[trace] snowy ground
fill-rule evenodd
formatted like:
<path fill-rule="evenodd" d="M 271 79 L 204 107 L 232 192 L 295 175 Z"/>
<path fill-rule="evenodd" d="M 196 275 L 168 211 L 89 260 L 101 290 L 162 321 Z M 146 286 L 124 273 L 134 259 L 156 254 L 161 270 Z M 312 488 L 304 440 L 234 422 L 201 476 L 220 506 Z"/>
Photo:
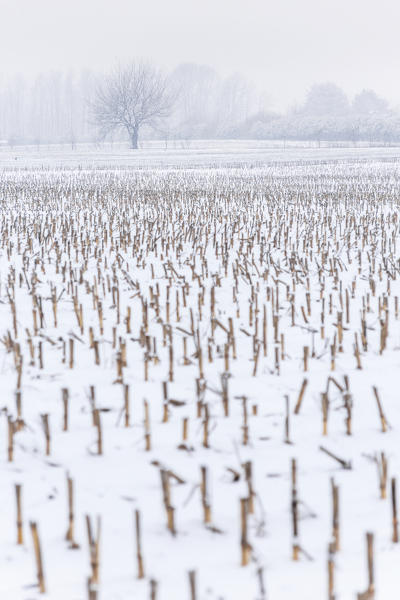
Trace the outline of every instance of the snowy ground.
<path fill-rule="evenodd" d="M 85 516 L 101 517 L 98 600 L 150 599 L 150 579 L 159 582 L 154 600 L 191 600 L 188 571 L 196 570 L 198 600 L 317 600 L 328 598 L 328 545 L 332 540 L 332 477 L 339 488 L 340 547 L 334 556 L 336 600 L 353 599 L 368 586 L 365 532 L 374 532 L 375 599 L 392 600 L 399 585 L 400 546 L 392 541 L 391 479 L 400 475 L 398 373 L 400 365 L 400 323 L 397 306 L 400 289 L 400 174 L 397 149 L 295 149 L 287 150 L 245 150 L 246 159 L 229 152 L 143 150 L 136 155 L 126 152 L 117 155 L 18 156 L 18 171 L 8 154 L 1 154 L 4 167 L 0 177 L 1 220 L 0 287 L 0 438 L 2 442 L 0 492 L 0 597 L 9 600 L 84 600 L 91 569 Z M 241 567 L 240 499 L 252 497 L 255 511 L 247 515 L 250 564 Z M 39 594 L 30 522 L 38 524 L 47 594 Z M 169 471 L 176 535 L 168 530 L 159 469 Z M 74 480 L 75 550 L 65 538 L 68 525 L 67 474 Z M 298 539 L 292 533 L 291 459 L 297 460 Z M 144 578 L 138 580 L 134 510 L 140 510 Z M 211 523 L 204 523 L 201 496 L 201 466 L 207 466 Z M 387 499 L 381 499 L 376 458 L 383 451 L 388 462 Z M 22 484 L 23 544 L 17 544 L 15 484 Z M 103 441 L 102 455 L 98 455 L 98 429 L 93 423 L 90 386 L 94 388 Z M 69 391 L 69 429 L 63 432 L 62 388 Z M 228 379 L 229 415 L 225 414 L 221 393 L 221 375 Z M 327 431 L 324 436 L 321 394 L 326 392 L 329 378 Z M 124 384 L 130 387 L 130 424 L 125 427 Z M 383 433 L 373 386 L 377 388 L 388 428 Z M 41 414 L 49 417 L 51 441 L 48 456 Z M 352 465 L 347 470 L 318 447 L 323 446 Z M 299 414 L 293 412 L 305 377 L 308 382 Z M 251 460 L 253 484 L 250 492 L 242 465 Z M 286 436 L 286 395 L 290 398 L 289 440 Z M 297 562 L 291 559 L 294 542 L 303 549 Z M 304 346 L 309 348 L 308 370 L 304 372 Z M 244 405 L 247 413 L 248 441 L 244 436 Z M 9 430 L 13 432 L 13 457 L 9 453 Z M 168 382 L 167 404 L 163 397 L 163 382 Z M 204 431 L 208 425 L 209 447 L 204 446 Z M 149 408 L 149 423 L 145 423 L 144 400 Z M 204 394 L 197 395 L 196 380 L 204 387 Z M 15 395 L 22 394 L 19 414 Z M 183 440 L 183 419 L 189 429 Z M 350 410 L 351 430 L 345 433 Z"/>
<path fill-rule="evenodd" d="M 400 161 L 400 147 L 371 147 L 365 142 L 359 142 L 356 148 L 352 143 L 337 143 L 321 142 L 320 146 L 315 142 L 298 142 L 242 140 L 183 140 L 168 142 L 167 146 L 162 142 L 144 141 L 138 151 L 131 151 L 126 144 L 119 143 L 87 144 L 77 144 L 73 150 L 69 144 L 16 147 L 11 150 L 8 146 L 0 147 L 0 166 L 19 169 L 24 168 L 100 168 L 198 168 L 242 168 L 245 164 L 248 168 L 261 167 L 267 164 L 312 162 L 316 163 L 338 161 L 354 162 L 369 160 Z"/>

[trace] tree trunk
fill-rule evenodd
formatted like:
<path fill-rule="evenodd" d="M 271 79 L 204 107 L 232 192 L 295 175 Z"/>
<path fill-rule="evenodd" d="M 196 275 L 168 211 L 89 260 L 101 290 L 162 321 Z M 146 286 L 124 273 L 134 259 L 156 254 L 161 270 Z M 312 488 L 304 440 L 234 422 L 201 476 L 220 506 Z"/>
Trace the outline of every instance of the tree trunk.
<path fill-rule="evenodd" d="M 138 149 L 138 136 L 139 128 L 137 127 L 133 129 L 130 134 L 131 140 L 131 148 L 134 149 Z"/>

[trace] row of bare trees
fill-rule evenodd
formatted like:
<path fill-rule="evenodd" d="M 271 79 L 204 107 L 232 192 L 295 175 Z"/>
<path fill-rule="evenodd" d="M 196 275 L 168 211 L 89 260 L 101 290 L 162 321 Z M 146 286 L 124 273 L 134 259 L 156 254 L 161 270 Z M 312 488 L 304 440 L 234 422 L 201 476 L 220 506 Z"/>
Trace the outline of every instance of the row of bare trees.
<path fill-rule="evenodd" d="M 125 65 L 120 64 L 107 74 L 100 76 L 87 72 L 76 78 L 69 74 L 52 73 L 38 77 L 30 86 L 21 78 L 15 79 L 12 84 L 4 87 L 0 84 L 0 140 L 7 140 L 9 144 L 24 143 L 67 142 L 74 146 L 77 141 L 90 141 L 128 138 L 133 149 L 138 148 L 139 134 L 165 140 L 182 140 L 216 138 L 342 140 L 390 141 L 400 139 L 400 118 L 389 107 L 387 102 L 371 90 L 363 90 L 350 102 L 343 90 L 331 82 L 311 86 L 303 103 L 282 115 L 265 110 L 266 98 L 239 74 L 222 80 L 211 67 L 184 63 L 167 75 L 150 63 L 134 61 Z"/>
<path fill-rule="evenodd" d="M 73 148 L 76 142 L 94 142 L 106 139 L 113 141 L 129 139 L 133 148 L 138 146 L 139 131 L 142 137 L 166 140 L 186 140 L 195 138 L 226 137 L 236 124 L 259 111 L 264 101 L 253 85 L 238 73 L 222 79 L 211 67 L 189 63 L 180 65 L 167 75 L 150 63 L 134 61 L 128 64 L 118 65 L 108 73 L 101 75 L 88 71 L 77 73 L 50 72 L 42 74 L 31 80 L 18 76 L 7 80 L 0 78 L 0 141 L 12 147 L 21 144 L 70 143 Z"/>
<path fill-rule="evenodd" d="M 31 80 L 21 75 L 8 78 L 0 78 L 0 140 L 7 141 L 11 147 L 18 144 L 27 143 L 37 146 L 50 142 L 59 142 L 68 143 L 74 146 L 77 141 L 93 141 L 93 128 L 90 123 L 88 101 L 93 95 L 95 79 L 91 71 L 83 71 L 79 73 L 53 71 L 40 74 Z"/>

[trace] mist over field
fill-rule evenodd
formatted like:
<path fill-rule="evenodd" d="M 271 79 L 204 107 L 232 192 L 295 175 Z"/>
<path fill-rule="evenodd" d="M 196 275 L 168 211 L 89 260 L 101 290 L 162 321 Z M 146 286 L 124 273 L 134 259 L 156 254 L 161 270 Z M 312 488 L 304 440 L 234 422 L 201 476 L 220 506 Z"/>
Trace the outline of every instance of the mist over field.
<path fill-rule="evenodd" d="M 399 45 L 396 26 L 400 16 L 399 6 L 391 0 L 381 2 L 354 0 L 350 3 L 342 0 L 267 3 L 261 0 L 250 0 L 245 6 L 242 0 L 197 3 L 171 0 L 167 3 L 151 0 L 142 5 L 130 0 L 88 0 L 84 2 L 39 0 L 1 1 L 3 29 L 0 44 L 2 60 L 0 70 L 0 140 L 6 145 L 65 143 L 100 142 L 104 139 L 122 141 L 130 139 L 125 130 L 116 128 L 105 136 L 92 111 L 99 85 L 118 67 L 144 61 L 165 73 L 174 101 L 164 118 L 145 125 L 139 138 L 160 140 L 227 139 L 296 140 L 366 142 L 373 144 L 399 143 L 400 135 L 398 68 Z"/>
<path fill-rule="evenodd" d="M 399 503 L 400 231 L 400 169 L 399 4 L 393 0 L 283 0 L 275 3 L 262 0 L 84 0 L 0 0 L 0 599 L 15 600 L 394 600 L 400 585 Z"/>

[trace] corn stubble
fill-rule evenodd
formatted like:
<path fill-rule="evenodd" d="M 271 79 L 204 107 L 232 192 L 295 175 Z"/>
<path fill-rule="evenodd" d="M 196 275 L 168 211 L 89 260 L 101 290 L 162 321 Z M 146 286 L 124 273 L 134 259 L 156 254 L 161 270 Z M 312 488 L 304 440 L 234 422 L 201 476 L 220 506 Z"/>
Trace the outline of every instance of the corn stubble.
<path fill-rule="evenodd" d="M 84 571 L 68 575 L 79 580 L 89 600 L 96 600 L 102 587 L 102 572 L 106 567 L 101 538 L 119 517 L 119 504 L 100 516 L 83 502 L 84 476 L 70 471 L 67 446 L 97 469 L 112 455 L 113 465 L 129 459 L 133 482 L 139 469 L 159 470 L 150 493 L 159 496 L 160 514 L 146 511 L 146 494 L 133 484 L 134 526 L 127 521 L 123 529 L 131 538 L 131 570 L 126 577 L 146 582 L 146 597 L 156 600 L 164 582 L 149 538 L 155 531 L 172 556 L 164 556 L 191 600 L 196 600 L 210 585 L 229 595 L 216 581 L 207 583 L 207 570 L 180 560 L 180 540 L 202 538 L 203 548 L 225 548 L 232 575 L 237 567 L 250 569 L 259 600 L 268 598 L 269 563 L 262 556 L 274 552 L 274 531 L 269 494 L 282 489 L 281 537 L 291 542 L 277 550 L 289 578 L 299 568 L 307 569 L 311 588 L 313 569 L 324 570 L 327 600 L 339 599 L 341 572 L 335 568 L 339 559 L 343 568 L 349 553 L 363 551 L 362 534 L 353 548 L 346 547 L 346 497 L 369 469 L 378 471 L 376 490 L 365 487 L 371 515 L 363 524 L 367 553 L 366 585 L 354 575 L 352 591 L 364 600 L 375 598 L 374 554 L 380 550 L 370 529 L 375 512 L 385 510 L 391 529 L 374 534 L 397 545 L 398 529 L 396 473 L 389 468 L 390 451 L 384 445 L 398 425 L 382 372 L 371 371 L 375 362 L 382 369 L 399 341 L 399 199 L 389 175 L 330 166 L 301 174 L 281 169 L 276 177 L 269 170 L 237 171 L 233 175 L 196 172 L 62 171 L 19 174 L 8 172 L 1 184 L 1 343 L 13 394 L 3 413 L 3 461 L 21 477 L 14 487 L 16 507 L 7 516 L 16 526 L 16 545 L 28 544 L 23 521 L 29 521 L 38 592 L 57 594 L 57 582 L 45 568 L 51 545 L 44 511 L 38 518 L 29 484 L 24 481 L 26 452 L 39 456 L 45 471 L 62 466 L 68 477 L 52 501 L 63 504 L 64 521 L 55 525 L 58 546 L 81 553 Z M 37 399 L 33 384 L 48 385 L 53 397 Z M 283 456 L 280 471 L 269 477 L 275 452 Z M 312 540 L 309 519 L 319 520 L 319 541 Z M 374 435 L 374 447 L 365 444 L 365 431 Z M 318 494 L 310 494 L 309 480 L 318 487 Z M 309 455 L 318 467 L 310 474 Z M 185 511 L 195 505 L 191 520 Z M 98 494 L 105 493 L 99 480 Z"/>

